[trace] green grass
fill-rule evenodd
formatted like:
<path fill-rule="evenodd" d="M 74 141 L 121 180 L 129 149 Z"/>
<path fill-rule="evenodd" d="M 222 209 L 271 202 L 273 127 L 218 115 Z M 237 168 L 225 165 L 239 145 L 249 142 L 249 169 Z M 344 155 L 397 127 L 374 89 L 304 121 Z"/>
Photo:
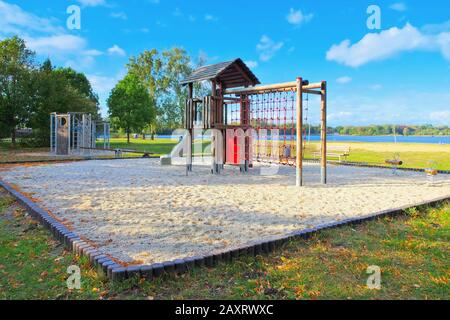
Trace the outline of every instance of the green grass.
<path fill-rule="evenodd" d="M 403 168 L 429 168 L 431 160 L 436 164 L 436 169 L 443 170 L 450 170 L 450 145 L 425 144 L 405 143 L 398 144 L 392 143 L 366 143 L 344 142 L 328 142 L 329 146 L 338 145 L 345 146 L 349 146 L 351 150 L 350 155 L 347 159 L 347 161 L 364 163 L 378 165 L 386 165 L 384 160 L 393 159 L 397 154 L 403 162 Z M 312 143 L 307 146 L 306 155 L 307 158 L 312 158 L 311 153 L 317 150 L 318 143 Z"/>
<path fill-rule="evenodd" d="M 110 144 L 112 149 L 125 149 L 152 153 L 156 156 L 159 156 L 172 153 L 173 148 L 179 143 L 175 140 L 167 139 L 157 139 L 153 140 L 147 139 L 148 140 L 138 139 L 130 139 L 130 143 L 127 143 L 127 139 L 123 138 L 114 138 L 116 139 L 111 139 Z M 203 142 L 203 149 L 210 144 L 207 142 Z M 199 141 L 194 141 L 197 147 L 201 144 Z M 103 147 L 103 144 L 98 144 L 99 149 Z"/>
<path fill-rule="evenodd" d="M 110 143 L 112 150 L 117 148 L 134 150 L 142 152 L 148 152 L 153 153 L 157 155 L 169 154 L 177 143 L 178 142 L 168 139 L 145 140 L 141 139 L 130 139 L 129 145 L 126 138 L 117 138 L 115 139 L 111 139 Z M 98 147 L 103 147 L 103 144 L 98 144 Z"/>
<path fill-rule="evenodd" d="M 329 146 L 338 145 L 350 146 L 351 150 L 348 161 L 379 165 L 385 165 L 385 160 L 393 159 L 397 154 L 404 163 L 402 167 L 407 168 L 428 168 L 431 160 L 435 163 L 437 169 L 444 170 L 450 170 L 450 145 L 424 144 L 404 143 L 400 144 L 388 143 L 370 143 L 338 142 L 329 142 Z M 141 139 L 132 139 L 128 144 L 125 138 L 111 139 L 111 149 L 120 148 L 152 153 L 156 156 L 167 154 L 171 152 L 177 141 L 168 139 L 145 140 Z M 59 158 L 47 154 L 49 148 L 23 149 L 11 150 L 6 142 L 0 143 L 0 162 L 17 161 L 42 160 L 50 160 Z M 312 159 L 311 153 L 317 150 L 317 143 L 312 143 L 307 145 L 305 155 L 306 159 Z M 141 156 L 141 154 L 133 154 L 129 153 L 124 156 Z M 112 152 L 108 157 L 115 157 Z M 206 141 L 202 147 L 209 145 Z M 103 145 L 99 143 L 98 146 L 100 149 Z M 74 157 L 75 160 L 81 157 Z"/>
<path fill-rule="evenodd" d="M 153 282 L 146 282 L 140 279 L 132 279 L 120 284 L 114 284 L 100 276 L 85 261 L 62 249 L 42 227 L 26 216 L 24 211 L 6 193 L 0 193 L 0 299 L 448 299 L 450 292 L 450 265 L 448 261 L 450 234 L 450 202 L 435 209 L 412 210 L 396 218 L 384 218 L 356 226 L 324 231 L 307 240 L 293 241 L 270 255 L 242 258 L 230 264 L 222 264 L 212 269 L 197 269 L 180 276 L 166 276 Z M 82 291 L 69 291 L 65 285 L 67 267 L 73 264 L 80 266 L 82 271 Z M 371 265 L 379 265 L 382 271 L 382 290 L 370 290 L 366 288 L 366 268 Z"/>
<path fill-rule="evenodd" d="M 169 154 L 177 144 L 177 141 L 169 139 L 157 139 L 155 140 L 131 139 L 129 144 L 126 138 L 117 138 L 111 139 L 110 146 L 111 149 L 121 149 L 134 150 L 140 152 L 147 152 L 152 154 L 152 156 L 159 156 Z M 49 148 L 26 148 L 19 146 L 15 149 L 11 148 L 10 143 L 4 141 L 0 142 L 0 163 L 20 161 L 40 161 L 57 160 L 62 158 L 49 154 Z M 137 153 L 124 153 L 123 157 L 139 157 L 143 154 Z M 99 158 L 114 158 L 114 151 L 109 155 L 102 156 Z M 99 142 L 96 144 L 99 149 L 103 148 L 103 143 Z M 82 156 L 74 156 L 69 159 L 82 159 Z M 203 147 L 205 148 L 208 144 L 208 142 L 204 142 Z M 66 160 L 69 157 L 65 157 Z"/>

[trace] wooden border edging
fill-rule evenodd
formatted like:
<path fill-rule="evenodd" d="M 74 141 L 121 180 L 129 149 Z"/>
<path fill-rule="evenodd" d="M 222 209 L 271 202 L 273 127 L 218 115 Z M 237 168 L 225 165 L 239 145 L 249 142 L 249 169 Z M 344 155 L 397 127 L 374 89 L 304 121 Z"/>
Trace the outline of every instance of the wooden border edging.
<path fill-rule="evenodd" d="M 73 162 L 94 161 L 101 161 L 106 160 L 104 161 L 121 160 L 146 159 L 157 159 L 161 158 L 159 156 L 155 156 L 145 157 L 139 156 L 141 157 L 134 157 L 112 158 L 86 158 L 82 159 L 78 158 L 70 159 L 58 159 L 38 160 L 20 161 L 16 161 L 0 162 L 0 167 L 6 165 L 19 165 L 24 164 L 22 165 L 31 164 L 40 164 L 40 163 L 44 164 L 67 163 Z"/>
<path fill-rule="evenodd" d="M 25 207 L 32 217 L 37 220 L 52 233 L 54 237 L 75 254 L 87 257 L 92 265 L 97 268 L 98 272 L 105 274 L 108 278 L 114 281 L 121 281 L 136 276 L 140 276 L 149 280 L 166 274 L 177 273 L 183 273 L 196 267 L 214 267 L 220 262 L 230 262 L 242 256 L 255 256 L 265 253 L 270 253 L 290 241 L 296 239 L 306 239 L 320 231 L 341 226 L 357 224 L 385 216 L 395 216 L 403 213 L 408 209 L 426 206 L 434 206 L 450 200 L 450 195 L 419 203 L 382 211 L 358 217 L 322 224 L 312 228 L 295 231 L 285 235 L 274 237 L 270 240 L 254 241 L 237 248 L 229 249 L 204 256 L 197 256 L 149 265 L 138 265 L 125 267 L 117 263 L 94 247 L 81 239 L 78 235 L 70 230 L 51 216 L 30 199 L 14 189 L 7 183 L 0 179 L 0 186 L 15 198 L 21 205 Z"/>

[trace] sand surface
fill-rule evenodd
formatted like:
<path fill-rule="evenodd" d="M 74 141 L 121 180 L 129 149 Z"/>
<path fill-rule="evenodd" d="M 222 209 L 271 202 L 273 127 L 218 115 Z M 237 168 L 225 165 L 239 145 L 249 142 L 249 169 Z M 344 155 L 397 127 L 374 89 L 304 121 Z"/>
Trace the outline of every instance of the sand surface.
<path fill-rule="evenodd" d="M 41 201 L 41 205 L 72 227 L 74 231 L 96 243 L 102 251 L 125 262 L 146 263 L 160 262 L 202 254 L 206 254 L 243 245 L 257 240 L 268 239 L 320 224 L 368 214 L 450 195 L 450 175 L 438 175 L 431 185 L 425 174 L 401 171 L 395 176 L 390 169 L 374 169 L 338 166 L 329 166 L 329 183 L 326 187 L 319 184 L 320 167 L 315 164 L 305 164 L 305 181 L 307 186 L 300 189 L 295 187 L 295 168 L 281 167 L 278 172 L 267 172 L 267 168 L 258 166 L 248 174 L 241 174 L 237 168 L 228 167 L 222 175 L 216 176 L 210 174 L 207 166 L 195 166 L 192 174 L 188 177 L 183 166 L 160 167 L 159 161 L 150 159 L 132 159 L 114 161 L 91 161 L 27 167 L 14 167 L 0 173 L 0 178 L 19 187 L 24 192 L 29 193 Z"/>

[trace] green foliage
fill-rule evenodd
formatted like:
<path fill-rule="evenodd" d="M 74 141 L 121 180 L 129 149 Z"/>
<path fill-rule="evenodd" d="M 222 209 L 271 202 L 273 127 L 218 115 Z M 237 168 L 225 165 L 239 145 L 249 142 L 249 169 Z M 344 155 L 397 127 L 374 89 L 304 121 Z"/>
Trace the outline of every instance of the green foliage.
<path fill-rule="evenodd" d="M 145 85 L 150 95 L 156 102 L 157 117 L 152 121 L 150 131 L 154 131 L 168 128 L 172 129 L 179 128 L 182 122 L 184 103 L 187 96 L 186 90 L 180 85 L 180 81 L 192 72 L 190 65 L 190 59 L 185 50 L 178 48 L 173 49 L 161 52 L 155 49 L 141 53 L 138 57 L 132 57 L 128 65 L 129 74 L 135 74 Z"/>
<path fill-rule="evenodd" d="M 36 145 L 48 145 L 49 141 L 49 115 L 53 112 L 63 113 L 72 112 L 85 112 L 93 114 L 94 118 L 99 118 L 98 97 L 94 94 L 91 86 L 85 75 L 68 68 L 53 69 L 51 62 L 47 60 L 40 69 L 33 71 L 33 102 L 30 108 L 32 112 L 27 125 L 33 129 L 33 135 Z"/>
<path fill-rule="evenodd" d="M 10 136 L 13 146 L 16 142 L 16 129 L 28 127 L 33 129 L 33 136 L 32 143 L 39 146 L 48 145 L 49 141 L 49 114 L 53 112 L 63 113 L 70 112 L 87 112 L 93 114 L 95 118 L 99 118 L 99 108 L 98 97 L 93 91 L 92 87 L 85 75 L 68 68 L 54 69 L 50 60 L 46 60 L 41 66 L 37 66 L 34 61 L 35 54 L 26 48 L 25 42 L 17 36 L 0 42 L 0 138 Z"/>
<path fill-rule="evenodd" d="M 13 146 L 16 142 L 15 130 L 26 121 L 29 114 L 29 107 L 31 102 L 30 95 L 31 71 L 34 67 L 34 53 L 26 48 L 25 41 L 17 37 L 14 37 L 0 42 L 0 137 L 8 135 L 11 135 Z"/>
<path fill-rule="evenodd" d="M 407 136 L 408 135 L 420 135 L 418 136 L 439 135 L 446 136 L 450 135 L 450 128 L 447 126 L 419 125 L 373 125 L 369 126 L 339 126 L 334 128 L 330 128 L 329 132 L 344 135 L 361 135 L 365 136 L 386 135 L 394 135 L 394 134 Z"/>
<path fill-rule="evenodd" d="M 114 125 L 124 129 L 128 137 L 128 141 L 132 132 L 141 132 L 155 117 L 154 101 L 147 89 L 137 75 L 129 73 L 124 79 L 120 81 L 112 91 L 107 103 L 109 108 L 109 113 Z"/>
<path fill-rule="evenodd" d="M 73 88 L 77 89 L 78 93 L 98 106 L 98 95 L 94 92 L 92 87 L 89 81 L 86 76 L 82 73 L 77 72 L 70 68 L 59 68 L 55 70 L 55 74 L 60 76 L 66 79 L 69 85 Z M 99 118 L 98 111 L 100 110 L 96 110 L 96 113 L 92 112 L 94 117 Z"/>
<path fill-rule="evenodd" d="M 230 264 L 221 263 L 214 269 L 197 268 L 186 274 L 166 276 L 149 282 L 133 279 L 118 283 L 108 281 L 89 266 L 86 260 L 63 250 L 45 229 L 23 214 L 25 210 L 15 207 L 14 200 L 0 191 L 0 299 L 246 299 L 448 299 L 449 286 L 448 259 L 448 246 L 450 227 L 450 203 L 445 204 L 439 208 L 421 208 L 396 218 L 388 217 L 354 226 L 348 226 L 319 232 L 310 239 L 293 241 L 273 253 L 256 257 L 242 257 Z M 368 275 L 366 271 L 369 265 L 379 265 L 382 271 L 382 290 L 369 290 L 366 286 Z M 66 286 L 67 268 L 71 265 L 80 265 L 82 290 L 68 290 Z"/>

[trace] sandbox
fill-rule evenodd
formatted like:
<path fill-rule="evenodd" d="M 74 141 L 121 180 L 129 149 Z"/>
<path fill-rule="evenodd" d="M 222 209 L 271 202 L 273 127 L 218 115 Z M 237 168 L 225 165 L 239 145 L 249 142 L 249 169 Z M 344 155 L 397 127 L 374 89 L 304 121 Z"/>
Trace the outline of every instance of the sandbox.
<path fill-rule="evenodd" d="M 222 175 L 211 175 L 209 166 L 195 166 L 194 171 L 187 176 L 184 166 L 161 167 L 156 159 L 132 159 L 114 161 L 90 161 L 52 164 L 28 167 L 16 166 L 0 171 L 0 178 L 30 197 L 75 233 L 94 244 L 101 252 L 128 264 L 151 264 L 194 256 L 214 254 L 263 240 L 270 240 L 300 230 L 324 224 L 434 200 L 438 198 L 450 197 L 450 175 L 438 175 L 431 184 L 423 172 L 397 171 L 396 175 L 389 169 L 329 166 L 329 185 L 320 185 L 320 166 L 315 164 L 305 164 L 304 172 L 306 187 L 295 188 L 295 168 L 280 166 L 277 173 L 258 165 L 247 174 L 242 174 L 236 167 L 227 167 Z"/>

